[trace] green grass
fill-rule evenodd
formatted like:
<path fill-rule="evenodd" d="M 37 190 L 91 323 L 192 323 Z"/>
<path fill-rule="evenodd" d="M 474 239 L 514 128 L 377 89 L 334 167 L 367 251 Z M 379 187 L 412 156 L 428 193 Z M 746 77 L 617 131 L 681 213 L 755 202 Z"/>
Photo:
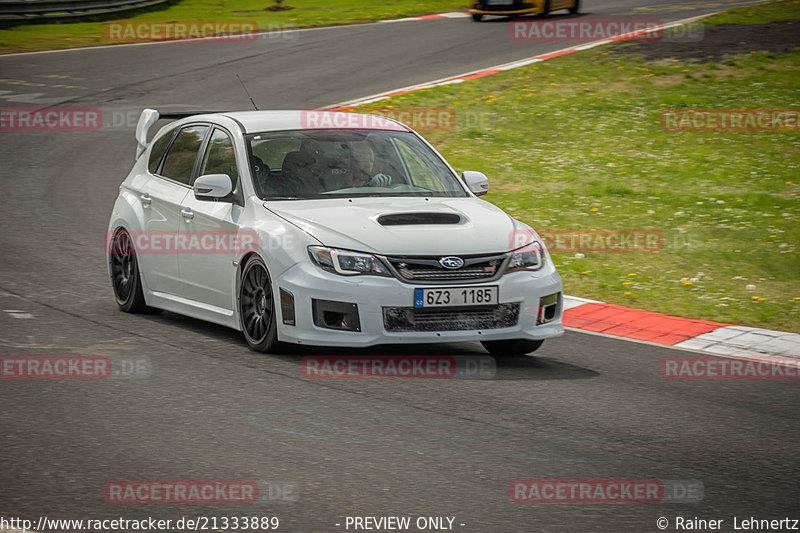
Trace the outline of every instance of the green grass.
<path fill-rule="evenodd" d="M 800 20 L 800 0 L 783 0 L 766 4 L 736 8 L 709 18 L 704 21 L 707 25 L 740 24 L 760 24 L 785 20 Z"/>
<path fill-rule="evenodd" d="M 283 4 L 295 8 L 284 11 L 265 11 L 266 7 L 275 4 L 269 0 L 182 0 L 160 9 L 151 10 L 128 17 L 120 14 L 119 19 L 130 21 L 231 20 L 240 19 L 257 21 L 263 30 L 276 30 L 298 27 L 310 27 L 382 20 L 422 14 L 467 9 L 464 0 L 434 0 L 422 2 L 418 0 L 359 0 L 348 2 L 337 0 L 285 0 Z M 60 24 L 28 24 L 0 30 L 0 53 L 5 53 L 101 45 L 106 43 L 103 36 L 104 22 L 76 22 Z"/>
<path fill-rule="evenodd" d="M 491 178 L 492 190 L 485 198 L 538 229 L 651 229 L 663 232 L 666 243 L 661 253 L 587 253 L 582 259 L 573 253 L 553 255 L 568 293 L 658 312 L 780 330 L 800 331 L 800 198 L 800 135 L 796 133 L 726 133 L 664 132 L 659 123 L 662 108 L 800 108 L 800 52 L 781 55 L 756 52 L 717 64 L 684 63 L 674 60 L 647 62 L 626 52 L 624 44 L 595 49 L 460 84 L 424 90 L 366 106 L 373 110 L 388 107 L 450 107 L 457 113 L 460 124 L 448 131 L 420 130 L 458 170 L 482 170 Z"/>

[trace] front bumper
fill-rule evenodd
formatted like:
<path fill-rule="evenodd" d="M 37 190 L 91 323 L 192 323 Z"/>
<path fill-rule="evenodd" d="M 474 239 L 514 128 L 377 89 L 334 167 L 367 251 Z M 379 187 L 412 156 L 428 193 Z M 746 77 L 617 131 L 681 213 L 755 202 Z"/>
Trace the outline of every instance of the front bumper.
<path fill-rule="evenodd" d="M 399 344 L 523 339 L 536 340 L 554 337 L 562 334 L 560 297 L 555 319 L 545 324 L 538 324 L 540 299 L 562 291 L 561 278 L 550 263 L 538 272 L 517 272 L 505 275 L 494 281 L 469 285 L 476 288 L 493 285 L 498 285 L 500 304 L 513 304 L 505 307 L 519 307 L 518 320 L 511 326 L 492 329 L 464 329 L 453 330 L 424 328 L 420 331 L 391 331 L 386 329 L 385 316 L 386 309 L 413 308 L 415 285 L 394 278 L 371 276 L 341 276 L 326 272 L 309 262 L 300 262 L 272 281 L 275 295 L 282 289 L 293 296 L 294 325 L 283 324 L 280 308 L 276 309 L 278 324 L 278 339 L 284 343 L 349 347 L 365 347 L 380 344 Z M 315 325 L 313 300 L 319 300 L 356 304 L 358 311 L 358 331 L 343 331 Z M 442 287 L 459 285 L 441 284 Z"/>
<path fill-rule="evenodd" d="M 542 12 L 542 6 L 537 2 L 523 2 L 515 1 L 511 4 L 503 5 L 490 5 L 486 2 L 475 3 L 470 10 L 471 13 L 494 15 L 508 15 L 534 13 L 538 13 Z"/>

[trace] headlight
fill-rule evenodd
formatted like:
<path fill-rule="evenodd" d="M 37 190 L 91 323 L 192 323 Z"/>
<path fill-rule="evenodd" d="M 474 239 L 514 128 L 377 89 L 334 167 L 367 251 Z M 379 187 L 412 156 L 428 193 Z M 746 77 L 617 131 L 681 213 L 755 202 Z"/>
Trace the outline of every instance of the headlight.
<path fill-rule="evenodd" d="M 542 246 L 537 240 L 532 243 L 513 251 L 505 272 L 510 272 L 523 270 L 534 271 L 539 270 L 544 264 L 545 258 Z"/>
<path fill-rule="evenodd" d="M 343 275 L 350 275 L 367 274 L 383 276 L 391 276 L 391 274 L 381 261 L 373 255 L 369 254 L 339 249 L 320 246 L 308 246 L 309 254 L 313 262 L 325 270 Z"/>

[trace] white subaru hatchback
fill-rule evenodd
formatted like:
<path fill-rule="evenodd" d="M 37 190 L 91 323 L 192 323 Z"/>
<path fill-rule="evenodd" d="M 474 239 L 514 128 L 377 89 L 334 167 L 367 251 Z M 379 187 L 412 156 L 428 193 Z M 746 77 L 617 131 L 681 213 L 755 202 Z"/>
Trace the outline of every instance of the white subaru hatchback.
<path fill-rule="evenodd" d="M 488 180 L 482 173 L 466 171 L 460 177 L 432 146 L 404 124 L 378 116 L 327 111 L 268 111 L 167 115 L 144 109 L 136 130 L 138 145 L 136 162 L 121 186 L 109 223 L 107 243 L 109 272 L 117 303 L 126 313 L 163 309 L 242 330 L 251 349 L 274 353 L 283 344 L 358 347 L 382 344 L 479 341 L 495 356 L 534 352 L 545 339 L 561 334 L 562 282 L 537 232 L 479 197 L 488 191 Z M 147 132 L 159 118 L 174 119 L 147 141 Z"/>

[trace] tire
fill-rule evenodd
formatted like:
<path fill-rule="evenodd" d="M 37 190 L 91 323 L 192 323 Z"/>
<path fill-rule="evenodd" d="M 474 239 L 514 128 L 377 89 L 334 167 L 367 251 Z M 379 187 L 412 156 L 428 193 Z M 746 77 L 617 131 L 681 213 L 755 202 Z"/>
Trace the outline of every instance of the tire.
<path fill-rule="evenodd" d="M 543 10 L 538 16 L 541 18 L 546 18 L 549 16 L 551 9 L 551 4 L 550 0 L 545 0 L 545 4 L 544 5 Z"/>
<path fill-rule="evenodd" d="M 569 13 L 574 15 L 579 13 L 580 9 L 580 0 L 575 0 L 573 7 L 569 8 Z"/>
<path fill-rule="evenodd" d="M 111 280 L 117 304 L 123 312 L 132 313 L 158 312 L 159 310 L 148 307 L 144 299 L 139 268 L 135 250 L 130 235 L 125 229 L 116 232 L 109 243 L 108 256 Z"/>
<path fill-rule="evenodd" d="M 519 356 L 534 352 L 542 346 L 544 340 L 503 340 L 501 341 L 481 341 L 482 346 L 492 355 L 498 357 Z"/>
<path fill-rule="evenodd" d="M 241 328 L 249 347 L 254 351 L 267 353 L 275 351 L 279 346 L 277 339 L 277 328 L 275 306 L 275 300 L 271 285 L 271 279 L 265 264 L 259 256 L 253 256 L 243 267 L 239 288 L 238 304 Z"/>
<path fill-rule="evenodd" d="M 473 13 L 472 15 L 472 19 L 476 22 L 480 22 L 483 18 L 483 14 L 477 13 Z"/>

